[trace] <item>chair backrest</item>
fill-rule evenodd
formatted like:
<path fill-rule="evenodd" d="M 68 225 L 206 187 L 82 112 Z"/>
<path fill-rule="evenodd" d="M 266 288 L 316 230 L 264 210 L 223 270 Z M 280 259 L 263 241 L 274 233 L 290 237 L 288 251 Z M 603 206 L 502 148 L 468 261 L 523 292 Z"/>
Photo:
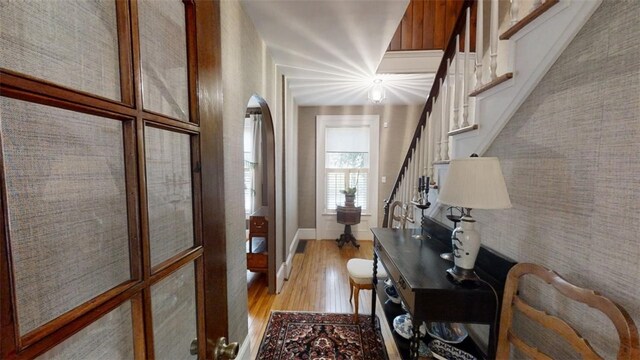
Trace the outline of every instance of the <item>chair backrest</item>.
<path fill-rule="evenodd" d="M 521 277 L 528 274 L 535 276 L 541 279 L 565 296 L 599 310 L 611 319 L 618 333 L 620 344 L 617 359 L 640 360 L 640 349 L 638 331 L 632 319 L 624 309 L 609 299 L 592 290 L 577 287 L 569 283 L 556 273 L 539 265 L 527 263 L 521 263 L 514 266 L 508 273 L 504 291 L 497 351 L 497 359 L 508 359 L 510 352 L 510 346 L 513 345 L 523 353 L 534 359 L 551 359 L 551 358 L 515 335 L 512 329 L 514 309 L 548 329 L 554 331 L 568 343 L 585 359 L 601 359 L 588 342 L 577 333 L 568 323 L 561 319 L 534 308 L 526 303 L 518 295 L 518 284 Z"/>
<path fill-rule="evenodd" d="M 395 201 L 391 204 L 388 218 L 389 216 L 388 222 L 390 228 L 395 228 L 404 229 L 406 223 L 403 212 L 403 203 L 399 201 Z M 399 215 L 395 213 L 397 208 L 400 208 Z M 397 226 L 396 223 L 394 223 L 397 222 Z"/>

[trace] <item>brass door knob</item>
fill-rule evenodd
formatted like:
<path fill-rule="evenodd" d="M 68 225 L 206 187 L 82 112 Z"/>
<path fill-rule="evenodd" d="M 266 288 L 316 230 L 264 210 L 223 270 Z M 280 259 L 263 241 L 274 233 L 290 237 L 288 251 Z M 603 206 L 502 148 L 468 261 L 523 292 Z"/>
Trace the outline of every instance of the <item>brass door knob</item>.
<path fill-rule="evenodd" d="M 235 359 L 238 353 L 239 349 L 239 343 L 235 342 L 228 344 L 226 338 L 220 337 L 217 342 L 214 351 L 214 360 Z"/>

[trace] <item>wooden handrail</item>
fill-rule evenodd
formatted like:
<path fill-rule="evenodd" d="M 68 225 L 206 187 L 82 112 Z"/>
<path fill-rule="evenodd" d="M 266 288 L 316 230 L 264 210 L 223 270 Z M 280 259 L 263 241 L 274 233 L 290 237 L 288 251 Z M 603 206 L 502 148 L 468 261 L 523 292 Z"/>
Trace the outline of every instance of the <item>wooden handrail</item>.
<path fill-rule="evenodd" d="M 432 86 L 421 115 L 408 150 L 406 154 L 399 173 L 395 181 L 390 194 L 385 201 L 385 210 L 383 222 L 383 227 L 388 226 L 387 213 L 389 203 L 394 197 L 399 186 L 401 180 L 404 175 L 405 169 L 410 160 L 412 150 L 416 148 L 419 134 L 422 126 L 426 128 L 427 114 L 432 112 L 433 100 L 438 97 L 440 90 L 440 79 L 444 80 L 447 74 L 447 60 L 452 59 L 455 55 L 457 36 L 462 34 L 466 20 L 466 10 L 475 4 L 476 0 L 464 0 L 463 4 L 449 39 L 439 66 Z"/>

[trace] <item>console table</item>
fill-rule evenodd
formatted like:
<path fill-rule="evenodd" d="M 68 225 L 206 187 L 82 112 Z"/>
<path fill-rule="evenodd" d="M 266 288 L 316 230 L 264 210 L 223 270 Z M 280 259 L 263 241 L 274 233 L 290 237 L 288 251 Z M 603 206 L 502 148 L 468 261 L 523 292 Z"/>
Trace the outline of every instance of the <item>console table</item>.
<path fill-rule="evenodd" d="M 415 324 L 420 324 L 425 321 L 473 323 L 490 325 L 489 346 L 487 350 L 480 349 L 470 337 L 455 346 L 470 353 L 479 359 L 494 358 L 497 332 L 496 309 L 500 310 L 500 304 L 496 305 L 496 297 L 489 286 L 481 282 L 462 285 L 454 284 L 447 276 L 446 270 L 454 264 L 442 259 L 439 254 L 450 250 L 450 246 L 446 246 L 447 229 L 435 223 L 428 223 L 426 227 L 423 220 L 423 229 L 402 229 L 379 228 L 372 229 L 374 237 L 374 266 L 372 308 L 375 316 L 375 299 L 377 293 L 384 310 L 382 321 L 387 321 L 393 332 L 393 318 L 403 313 L 399 306 L 388 302 L 383 283 L 377 281 L 376 270 L 378 261 L 383 265 L 406 306 Z M 403 358 L 418 359 L 419 331 L 414 331 L 415 335 L 409 342 L 394 332 L 394 339 Z M 506 274 L 514 263 L 484 249 L 478 264 L 488 260 L 496 262 L 496 267 Z M 501 300 L 504 281 L 501 274 L 495 277 L 477 267 L 478 274 L 496 289 L 499 301 Z M 427 239 L 420 240 L 411 236 L 421 234 Z M 425 343 L 431 342 L 431 338 L 427 333 Z M 490 258 L 497 257 L 497 261 Z"/>

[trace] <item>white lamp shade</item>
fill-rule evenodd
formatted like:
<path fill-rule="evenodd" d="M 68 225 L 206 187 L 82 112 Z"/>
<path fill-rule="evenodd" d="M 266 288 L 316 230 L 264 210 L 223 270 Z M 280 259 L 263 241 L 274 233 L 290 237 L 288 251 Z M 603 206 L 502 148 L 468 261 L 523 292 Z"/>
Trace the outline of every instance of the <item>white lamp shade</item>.
<path fill-rule="evenodd" d="M 447 176 L 445 181 L 441 188 L 438 200 L 442 203 L 455 206 L 473 209 L 503 209 L 512 207 L 498 158 L 492 157 L 472 157 L 470 158 L 450 160 Z"/>

